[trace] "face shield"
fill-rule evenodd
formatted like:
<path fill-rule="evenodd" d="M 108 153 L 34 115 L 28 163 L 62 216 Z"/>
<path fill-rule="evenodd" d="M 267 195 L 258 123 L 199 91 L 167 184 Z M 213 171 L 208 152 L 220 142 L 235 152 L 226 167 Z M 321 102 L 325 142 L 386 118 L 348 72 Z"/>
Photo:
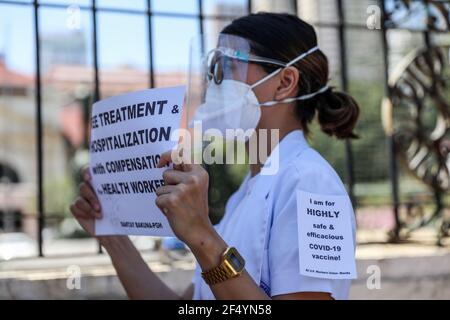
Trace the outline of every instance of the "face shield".
<path fill-rule="evenodd" d="M 250 44 L 246 39 L 233 35 L 221 34 L 217 37 L 209 38 L 203 35 L 191 45 L 191 60 L 189 76 L 187 101 L 188 127 L 194 127 L 194 133 L 203 137 L 204 132 L 208 135 L 221 135 L 226 139 L 247 140 L 257 126 L 261 115 L 260 106 L 270 107 L 278 104 L 310 99 L 329 90 L 329 86 L 325 85 L 316 91 L 301 96 L 286 98 L 280 101 L 267 101 L 260 103 L 252 89 L 279 73 L 283 68 L 291 66 L 300 60 L 320 49 L 315 46 L 304 52 L 299 53 L 297 57 L 288 62 L 280 61 L 251 54 Z M 254 83 L 248 84 L 250 64 L 257 64 L 271 67 L 275 70 Z M 201 128 L 195 129 L 198 123 Z"/>
<path fill-rule="evenodd" d="M 249 48 L 244 49 L 237 49 L 230 47 L 220 46 L 211 50 L 206 54 L 204 69 L 206 72 L 206 76 L 207 82 L 213 82 L 218 85 L 221 84 L 224 79 L 230 79 L 243 82 L 247 82 L 247 77 L 248 63 L 260 63 L 271 64 L 280 67 L 284 67 L 285 64 L 279 61 L 261 57 L 254 55 L 249 52 Z M 243 41 L 244 39 L 236 37 Z M 248 46 L 247 42 L 244 46 Z"/>
<path fill-rule="evenodd" d="M 190 55 L 190 63 L 187 100 L 187 126 L 192 128 L 196 124 L 202 123 L 201 131 L 208 131 L 212 135 L 224 130 L 213 130 L 218 128 L 243 129 L 256 126 L 255 121 L 259 120 L 259 107 L 255 107 L 258 103 L 254 95 L 250 97 L 250 101 L 244 101 L 252 88 L 247 84 L 249 63 L 272 65 L 275 69 L 285 67 L 286 63 L 276 60 L 257 56 L 251 53 L 251 47 L 248 41 L 241 37 L 225 34 L 214 35 L 202 35 L 196 38 L 191 42 Z M 240 111 L 248 106 L 244 114 Z"/>

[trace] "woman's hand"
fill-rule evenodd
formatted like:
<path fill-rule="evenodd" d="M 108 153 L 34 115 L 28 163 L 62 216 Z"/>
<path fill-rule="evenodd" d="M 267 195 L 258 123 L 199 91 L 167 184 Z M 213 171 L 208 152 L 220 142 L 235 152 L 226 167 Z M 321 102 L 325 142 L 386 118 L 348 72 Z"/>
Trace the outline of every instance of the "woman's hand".
<path fill-rule="evenodd" d="M 79 189 L 80 194 L 78 198 L 71 204 L 70 209 L 73 215 L 86 232 L 91 236 L 95 237 L 95 219 L 101 219 L 102 217 L 101 209 L 100 204 L 92 187 L 90 182 L 91 178 L 88 167 L 82 171 L 83 182 L 80 184 Z"/>
<path fill-rule="evenodd" d="M 157 197 L 156 204 L 166 216 L 175 235 L 189 246 L 193 245 L 202 239 L 206 234 L 210 233 L 213 228 L 208 216 L 208 190 L 209 176 L 202 166 L 195 164 L 174 164 L 172 169 L 167 169 L 163 174 L 165 185 L 156 190 Z M 162 167 L 172 162 L 171 151 L 162 154 L 158 167 Z"/>

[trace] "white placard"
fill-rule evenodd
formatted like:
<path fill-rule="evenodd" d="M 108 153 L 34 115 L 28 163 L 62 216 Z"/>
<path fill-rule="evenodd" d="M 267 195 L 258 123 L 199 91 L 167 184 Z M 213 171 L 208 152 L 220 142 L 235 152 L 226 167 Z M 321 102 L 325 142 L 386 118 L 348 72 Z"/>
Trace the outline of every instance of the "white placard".
<path fill-rule="evenodd" d="M 102 207 L 103 218 L 96 221 L 95 228 L 96 235 L 112 235 L 116 234 L 131 235 L 174 236 L 166 218 L 155 204 L 155 190 L 164 183 L 162 176 L 163 171 L 168 168 L 155 168 L 161 153 L 172 149 L 178 141 L 177 131 L 180 125 L 185 86 L 175 87 L 143 90 L 109 98 L 96 102 L 93 107 L 90 147 L 90 168 L 92 179 L 92 184 Z"/>
<path fill-rule="evenodd" d="M 315 194 L 307 192 L 301 190 L 297 190 L 299 253 L 300 273 L 307 276 L 334 279 L 353 279 L 357 277 L 356 272 L 354 244 L 351 221 L 350 216 L 353 212 L 349 198 L 346 195 L 342 196 Z"/>

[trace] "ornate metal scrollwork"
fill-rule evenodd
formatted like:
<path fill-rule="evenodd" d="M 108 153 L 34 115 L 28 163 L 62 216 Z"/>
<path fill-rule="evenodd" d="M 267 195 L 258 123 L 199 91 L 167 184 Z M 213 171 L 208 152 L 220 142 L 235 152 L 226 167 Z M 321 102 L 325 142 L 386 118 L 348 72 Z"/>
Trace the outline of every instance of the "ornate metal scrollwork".
<path fill-rule="evenodd" d="M 383 122 L 386 133 L 392 136 L 396 152 L 396 156 L 407 170 L 411 174 L 427 185 L 433 191 L 436 207 L 433 214 L 427 218 L 423 213 L 422 209 L 414 208 L 423 205 L 423 200 L 413 199 L 406 204 L 407 212 L 422 212 L 421 214 L 408 214 L 401 222 L 404 229 L 411 230 L 427 224 L 431 221 L 438 219 L 442 220 L 439 236 L 439 240 L 448 233 L 448 223 L 443 220 L 443 206 L 441 196 L 450 191 L 450 64 L 449 47 L 445 46 L 424 48 L 415 50 L 405 57 L 391 74 L 388 84 L 389 88 L 389 97 L 384 100 L 382 108 Z M 416 220 L 414 224 L 411 220 Z"/>
<path fill-rule="evenodd" d="M 395 28 L 400 27 L 413 21 L 417 28 L 417 15 L 424 13 L 423 25 L 422 29 L 426 29 L 428 31 L 446 31 L 450 30 L 450 1 L 444 0 L 393 0 L 390 10 L 387 10 L 386 15 L 385 25 L 390 28 Z"/>

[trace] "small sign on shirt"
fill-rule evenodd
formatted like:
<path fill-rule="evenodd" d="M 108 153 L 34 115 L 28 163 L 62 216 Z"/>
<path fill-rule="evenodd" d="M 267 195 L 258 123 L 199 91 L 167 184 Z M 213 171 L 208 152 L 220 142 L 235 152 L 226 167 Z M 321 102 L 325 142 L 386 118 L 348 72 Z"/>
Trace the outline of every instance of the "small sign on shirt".
<path fill-rule="evenodd" d="M 352 214 L 351 203 L 347 195 L 340 196 L 330 195 L 315 194 L 307 192 L 301 190 L 297 190 L 298 229 L 300 273 L 306 276 L 333 279 L 353 279 L 357 277 L 356 272 L 354 244 L 350 214 Z"/>

